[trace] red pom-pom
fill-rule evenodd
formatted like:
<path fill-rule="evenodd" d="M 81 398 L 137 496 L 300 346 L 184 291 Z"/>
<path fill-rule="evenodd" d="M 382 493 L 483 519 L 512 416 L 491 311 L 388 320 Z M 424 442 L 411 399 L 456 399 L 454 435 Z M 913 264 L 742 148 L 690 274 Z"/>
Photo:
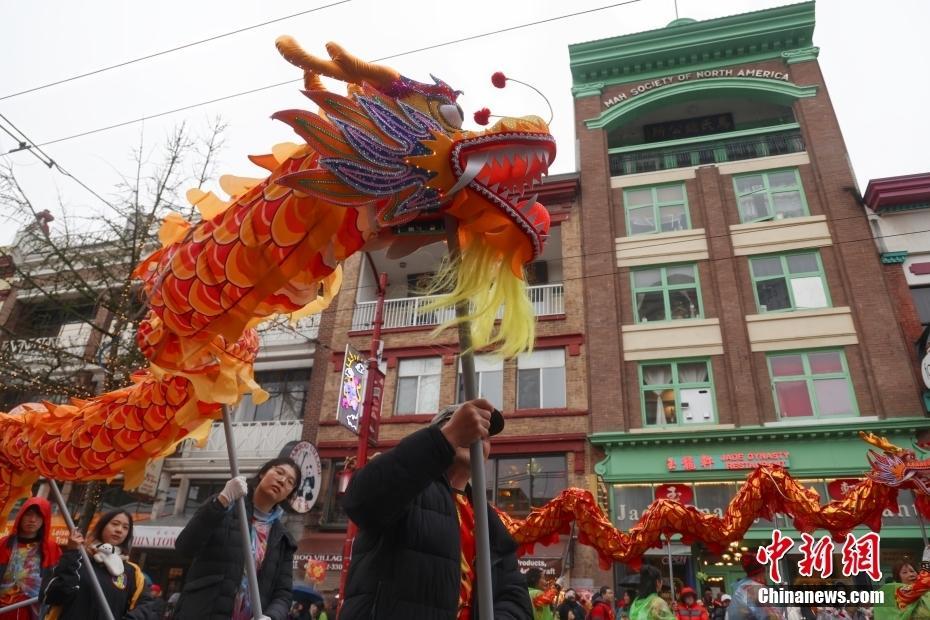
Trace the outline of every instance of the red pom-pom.
<path fill-rule="evenodd" d="M 487 108 L 482 108 L 474 113 L 474 120 L 477 124 L 482 125 L 487 125 L 491 114 L 491 111 Z"/>
<path fill-rule="evenodd" d="M 507 78 L 503 72 L 498 71 L 493 74 L 491 78 L 492 83 L 495 87 L 500 88 L 504 88 L 506 84 Z"/>

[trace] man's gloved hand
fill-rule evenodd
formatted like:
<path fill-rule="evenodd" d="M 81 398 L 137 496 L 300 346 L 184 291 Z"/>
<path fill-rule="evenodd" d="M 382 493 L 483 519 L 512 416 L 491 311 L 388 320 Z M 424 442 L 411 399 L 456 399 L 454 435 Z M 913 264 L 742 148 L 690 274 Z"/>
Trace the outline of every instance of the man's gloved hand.
<path fill-rule="evenodd" d="M 219 495 L 218 499 L 223 506 L 227 507 L 247 494 L 248 489 L 245 476 L 239 476 L 233 478 L 228 481 Z"/>
<path fill-rule="evenodd" d="M 272 620 L 272 618 L 268 616 L 263 614 L 264 615 L 259 616 L 259 620 Z"/>

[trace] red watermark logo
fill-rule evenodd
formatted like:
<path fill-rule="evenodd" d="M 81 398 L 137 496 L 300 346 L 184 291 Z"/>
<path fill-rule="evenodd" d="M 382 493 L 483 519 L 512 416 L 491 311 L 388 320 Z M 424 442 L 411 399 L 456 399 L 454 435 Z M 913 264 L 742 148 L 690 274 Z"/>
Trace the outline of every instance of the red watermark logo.
<path fill-rule="evenodd" d="M 879 565 L 880 535 L 872 531 L 857 538 L 852 532 L 847 534 L 841 549 L 841 571 L 843 576 L 849 577 L 864 573 L 874 581 L 881 581 L 882 573 Z M 808 533 L 801 533 L 802 542 L 798 547 L 801 557 L 797 563 L 800 576 L 810 577 L 817 573 L 823 578 L 829 578 L 834 572 L 834 553 L 837 543 L 831 538 L 827 536 L 816 539 Z M 792 537 L 784 536 L 778 528 L 772 531 L 772 542 L 757 549 L 756 560 L 763 565 L 768 565 L 769 577 L 773 583 L 782 583 L 779 562 L 796 545 Z"/>

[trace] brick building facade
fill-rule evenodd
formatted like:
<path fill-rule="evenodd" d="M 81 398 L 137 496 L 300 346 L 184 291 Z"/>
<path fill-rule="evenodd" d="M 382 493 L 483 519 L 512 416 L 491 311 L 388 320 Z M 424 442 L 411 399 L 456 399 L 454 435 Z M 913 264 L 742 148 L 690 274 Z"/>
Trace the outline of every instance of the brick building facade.
<path fill-rule="evenodd" d="M 857 192 L 845 145 L 813 46 L 814 2 L 705 21 L 677 20 L 666 28 L 570 46 L 577 137 L 580 145 L 580 209 L 588 374 L 601 378 L 588 384 L 592 443 L 600 449 L 595 470 L 611 487 L 611 506 L 616 526 L 627 529 L 647 505 L 671 489 L 691 488 L 698 508 L 722 513 L 745 472 L 728 471 L 726 463 L 747 463 L 746 455 L 779 453 L 783 465 L 826 495 L 828 481 L 844 476 L 857 477 L 866 466 L 865 446 L 854 436 L 859 429 L 871 428 L 907 444 L 915 428 L 928 426 L 905 335 L 895 316 L 896 309 Z M 692 585 L 726 588 L 736 575 L 740 546 L 724 557 L 675 543 L 675 575 Z M 891 536 L 910 549 L 916 515 L 905 505 L 899 521 L 889 515 Z M 772 525 L 762 523 L 745 538 L 765 538 Z"/>
<path fill-rule="evenodd" d="M 908 344 L 916 345 L 911 348 L 915 371 L 919 373 L 917 345 L 926 346 L 925 327 L 930 324 L 930 211 L 930 172 L 870 180 L 863 195 L 863 205 L 869 217 L 895 312 L 895 317 L 904 332 Z M 930 392 L 924 390 L 925 405 L 930 402 Z"/>
<path fill-rule="evenodd" d="M 476 360 L 481 394 L 499 406 L 506 419 L 506 430 L 493 440 L 488 479 L 490 498 L 501 508 L 521 517 L 568 486 L 592 487 L 587 437 L 589 432 L 587 340 L 585 322 L 579 215 L 577 208 L 577 174 L 550 176 L 540 188 L 538 200 L 550 210 L 553 226 L 542 257 L 529 268 L 530 297 L 538 318 L 535 352 L 506 362 L 478 354 Z M 347 521 L 339 506 L 336 480 L 347 458 L 355 454 L 359 438 L 336 420 L 346 344 L 368 357 L 375 306 L 377 273 L 389 274 L 384 315 L 382 369 L 386 373 L 378 444 L 373 452 L 389 449 L 403 437 L 422 427 L 441 406 L 462 400 L 458 391 L 458 339 L 455 329 L 432 334 L 443 315 L 420 310 L 427 300 L 417 289 L 424 276 L 435 270 L 445 252 L 445 244 L 434 244 L 403 259 L 388 260 L 382 252 L 353 256 L 345 263 L 342 290 L 333 305 L 323 314 L 315 366 L 304 436 L 316 444 L 323 462 L 324 476 L 321 505 L 315 508 L 298 552 L 299 564 L 311 559 L 327 562 L 327 577 L 320 587 L 327 593 L 337 588 Z M 549 573 L 559 573 L 568 556 L 566 541 L 537 550 L 536 555 L 523 561 L 546 566 Z M 587 549 L 581 549 L 572 560 L 582 574 L 590 575 L 597 561 Z"/>

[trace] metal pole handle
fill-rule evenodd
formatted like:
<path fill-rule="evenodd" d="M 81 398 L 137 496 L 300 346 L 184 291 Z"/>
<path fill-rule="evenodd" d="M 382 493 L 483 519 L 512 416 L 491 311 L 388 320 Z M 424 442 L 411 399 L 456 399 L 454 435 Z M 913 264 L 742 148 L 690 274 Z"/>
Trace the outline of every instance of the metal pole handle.
<path fill-rule="evenodd" d="M 78 550 L 88 574 L 99 605 L 104 616 L 109 620 L 115 620 L 94 569 L 89 556 L 84 545 L 80 545 Z M 62 496 L 56 481 L 49 479 L 48 481 L 56 502 L 70 532 L 75 532 L 77 530 Z"/>
<path fill-rule="evenodd" d="M 470 447 L 471 486 L 472 504 L 475 515 L 475 529 L 477 592 L 479 617 L 485 619 L 494 619 L 491 571 L 488 510 L 486 493 L 485 466 L 482 441 L 478 439 Z M 458 326 L 460 356 L 465 400 L 472 400 L 478 397 L 474 358 L 472 349 L 471 322 L 462 320 L 469 314 L 468 301 L 463 301 L 456 305 L 456 316 L 461 321 Z M 446 222 L 447 241 L 450 252 L 458 257 L 460 250 L 457 233 L 457 224 L 455 220 L 447 217 Z"/>
<path fill-rule="evenodd" d="M 244 498 L 240 497 L 236 503 L 240 531 L 243 541 L 243 550 L 250 597 L 250 606 L 253 619 L 258 620 L 263 616 L 262 606 L 257 577 L 256 565 L 251 546 L 250 526 Z M 239 476 L 239 470 L 228 406 L 223 405 L 223 424 L 231 473 L 234 478 Z"/>
<path fill-rule="evenodd" d="M 0 615 L 4 614 L 8 612 L 30 606 L 39 602 L 39 597 L 35 597 L 26 600 L 20 601 L 4 607 L 0 607 Z"/>

